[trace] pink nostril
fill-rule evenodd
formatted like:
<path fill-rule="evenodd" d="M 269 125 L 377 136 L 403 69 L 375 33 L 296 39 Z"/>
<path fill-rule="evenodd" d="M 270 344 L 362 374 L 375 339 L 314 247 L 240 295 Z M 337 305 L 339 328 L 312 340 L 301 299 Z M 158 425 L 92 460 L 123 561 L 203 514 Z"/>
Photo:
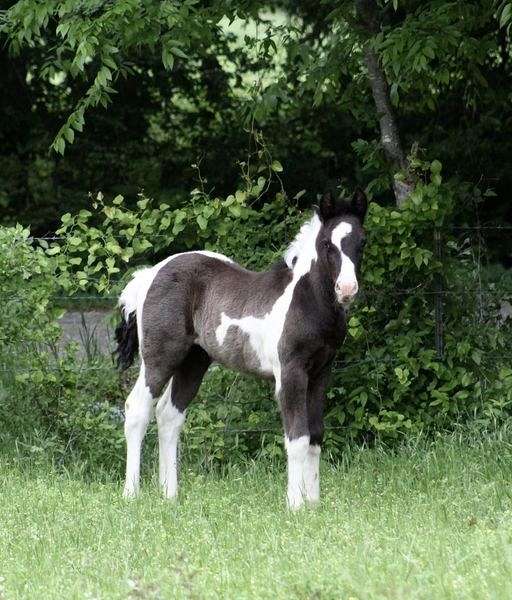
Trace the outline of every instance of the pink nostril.
<path fill-rule="evenodd" d="M 337 294 L 344 299 L 342 300 L 349 299 L 357 293 L 358 289 L 357 284 L 348 284 L 342 285 L 336 284 L 335 289 Z"/>

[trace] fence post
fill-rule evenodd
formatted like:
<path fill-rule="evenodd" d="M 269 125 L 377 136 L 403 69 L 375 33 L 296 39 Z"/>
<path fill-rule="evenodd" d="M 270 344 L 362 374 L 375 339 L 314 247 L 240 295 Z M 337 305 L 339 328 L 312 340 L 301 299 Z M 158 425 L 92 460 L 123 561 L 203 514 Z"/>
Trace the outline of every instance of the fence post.
<path fill-rule="evenodd" d="M 444 347 L 443 332 L 444 328 L 443 323 L 443 280 L 442 275 L 438 273 L 435 278 L 435 343 L 437 356 L 438 360 L 443 360 L 444 356 Z M 441 234 L 440 229 L 436 227 L 434 230 L 434 243 L 435 255 L 438 261 L 442 261 L 442 251 Z"/>

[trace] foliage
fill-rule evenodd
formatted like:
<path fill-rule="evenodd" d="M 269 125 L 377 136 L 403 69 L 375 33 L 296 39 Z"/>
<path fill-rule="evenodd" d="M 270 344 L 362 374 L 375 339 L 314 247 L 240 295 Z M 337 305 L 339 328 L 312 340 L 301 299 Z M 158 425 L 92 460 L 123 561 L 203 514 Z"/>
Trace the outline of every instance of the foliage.
<path fill-rule="evenodd" d="M 478 318 L 478 294 L 480 262 L 473 262 L 473 256 L 467 257 L 468 245 L 453 238 L 449 229 L 457 190 L 442 182 L 440 161 L 424 164 L 415 160 L 421 180 L 401 211 L 390 210 L 372 203 L 366 223 L 370 241 L 365 252 L 363 275 L 366 291 L 364 302 L 354 309 L 349 321 L 349 339 L 342 351 L 343 363 L 349 365 L 336 372 L 328 418 L 355 433 L 370 428 L 372 432 L 391 436 L 415 430 L 452 426 L 454 422 L 471 417 L 486 425 L 507 418 L 512 400 L 512 391 L 507 347 L 510 342 L 510 330 L 499 327 L 498 308 L 502 290 L 487 298 L 487 315 Z M 444 349 L 436 348 L 436 318 L 443 318 Z M 435 302 L 443 303 L 444 316 L 435 317 Z M 436 228 L 441 241 L 438 251 L 435 242 Z"/>
<path fill-rule="evenodd" d="M 248 165 L 245 174 L 245 187 L 223 199 L 210 196 L 205 190 L 202 178 L 200 187 L 192 190 L 188 202 L 175 209 L 164 203 L 158 204 L 140 193 L 135 209 L 128 208 L 120 194 L 107 204 L 100 192 L 92 202 L 91 211 L 83 209 L 74 215 L 67 213 L 62 216 L 57 235 L 62 237 L 62 241 L 50 243 L 41 240 L 42 246 L 55 261 L 57 283 L 68 293 L 92 288 L 100 293 L 108 293 L 118 277 L 114 277 L 132 260 L 150 254 L 154 257 L 170 247 L 175 252 L 196 247 L 219 250 L 235 256 L 249 266 L 260 266 L 265 260 L 272 259 L 289 236 L 291 227 L 299 220 L 299 213 L 287 203 L 283 192 L 278 192 L 273 201 L 256 210 L 251 207 L 269 187 L 272 176 L 282 169 L 280 163 L 270 158 L 268 165 L 260 164 L 254 169 L 258 175 L 256 182 L 252 177 Z"/>
<path fill-rule="evenodd" d="M 216 194 L 225 198 L 236 185 L 233 165 L 247 153 L 247 133 L 241 125 L 254 121 L 265 131 L 270 147 L 286 168 L 283 181 L 291 196 L 302 189 L 317 193 L 329 178 L 342 176 L 351 182 L 368 183 L 360 161 L 352 152 L 352 143 L 359 139 L 378 149 L 381 143 L 374 141 L 378 121 L 369 88 L 360 44 L 368 36 L 355 21 L 354 1 L 312 3 L 278 2 L 273 13 L 265 3 L 217 1 L 209 4 L 120 0 L 104 3 L 22 1 L 14 3 L 2 16 L 2 30 L 13 56 L 0 51 L 0 65 L 6 73 L 6 92 L 3 96 L 0 135 L 5 131 L 0 173 L 0 203 L 6 206 L 9 221 L 22 210 L 24 223 L 37 223 L 39 233 L 55 227 L 58 206 L 65 202 L 73 214 L 87 205 L 87 191 L 102 189 L 107 196 L 135 197 L 139 185 L 155 200 L 174 206 L 188 199 L 182 182 L 191 180 L 190 164 L 203 157 L 202 167 Z M 491 0 L 476 2 L 448 2 L 405 0 L 398 2 L 378 1 L 379 28 L 372 41 L 384 67 L 405 148 L 417 143 L 443 162 L 446 171 L 462 180 L 494 186 L 499 196 L 486 200 L 487 218 L 500 219 L 508 215 L 507 191 L 510 187 L 511 126 L 510 109 L 510 2 Z M 90 91 L 92 100 L 82 116 L 88 124 L 69 148 L 67 157 L 44 154 L 56 132 L 59 148 L 72 137 Z M 92 106 L 96 100 L 109 98 L 109 111 Z M 169 52 L 162 61 L 165 47 L 182 49 L 186 57 Z M 389 193 L 381 193 L 378 200 L 389 201 Z"/>
<path fill-rule="evenodd" d="M 83 290 L 114 295 L 129 269 L 172 252 L 198 247 L 221 250 L 253 269 L 269 265 L 290 238 L 301 219 L 297 206 L 309 207 L 330 178 L 342 176 L 344 189 L 362 183 L 374 199 L 367 223 L 370 238 L 363 275 L 367 296 L 350 314 L 349 339 L 341 352 L 329 398 L 327 450 L 338 457 L 344 438 L 396 437 L 417 429 L 447 427 L 472 415 L 481 425 L 504 420 L 510 412 L 511 377 L 506 349 L 510 339 L 510 322 L 498 322 L 499 291 L 481 294 L 483 256 L 471 239 L 456 237 L 449 229 L 452 224 L 473 224 L 478 204 L 482 220 L 495 222 L 508 218 L 512 147 L 510 32 L 512 13 L 509 1 L 449 2 L 406 0 L 375 1 L 378 24 L 371 34 L 358 22 L 354 0 L 297 3 L 280 0 L 274 13 L 262 2 L 124 1 L 101 2 L 20 0 L 1 13 L 1 30 L 12 54 L 0 49 L 0 66 L 6 80 L 0 108 L 0 205 L 4 222 L 33 222 L 38 233 L 56 229 L 61 240 L 34 247 L 23 230 L 2 230 L 5 277 L 0 286 L 5 293 L 23 295 L 20 305 L 7 304 L 0 330 L 12 343 L 4 360 L 29 373 L 8 382 L 27 415 L 37 399 L 42 434 L 36 448 L 55 435 L 59 457 L 74 447 L 84 456 L 112 465 L 120 451 L 119 409 L 123 397 L 109 363 L 92 361 L 92 371 L 80 372 L 81 360 L 73 350 L 56 352 L 57 326 L 48 306 L 56 285 L 67 294 Z M 263 453 L 279 454 L 278 418 L 268 388 L 214 370 L 189 418 L 190 455 L 210 465 Z M 369 88 L 363 49 L 368 46 L 376 52 L 385 74 L 417 186 L 401 211 L 390 209 L 392 174 L 376 135 L 379 121 Z M 435 342 L 435 304 L 443 287 L 444 347 L 442 355 Z M 270 430 L 261 437 L 226 431 L 256 427 Z M 506 241 L 499 239 L 495 256 L 510 254 Z M 441 231 L 442 261 L 434 240 L 434 225 Z M 198 186 L 190 195 L 184 189 L 197 172 Z M 240 183 L 233 166 L 238 160 L 244 172 Z"/>
<path fill-rule="evenodd" d="M 3 309 L 0 319 L 0 423 L 1 435 L 16 439 L 16 443 L 27 444 L 30 454 L 48 454 L 60 461 L 68 454 L 91 460 L 91 464 L 118 464 L 119 453 L 123 440 L 119 425 L 121 414 L 114 403 L 119 397 L 120 392 L 112 366 L 97 358 L 85 364 L 78 356 L 76 347 L 71 346 L 66 349 L 59 340 L 61 333 L 57 320 L 63 313 L 55 305 L 54 296 L 58 288 L 54 275 L 55 264 L 39 247 L 34 247 L 27 230 L 19 226 L 13 228 L 0 228 L 0 294 Z"/>
<path fill-rule="evenodd" d="M 339 459 L 345 440 L 377 436 L 387 440 L 416 431 L 453 427 L 454 423 L 473 420 L 483 426 L 507 420 L 512 400 L 512 378 L 506 350 L 511 338 L 509 324 L 499 322 L 500 289 L 486 298 L 485 307 L 475 290 L 482 278 L 481 261 L 470 241 L 454 237 L 449 229 L 458 190 L 442 179 L 440 161 L 424 162 L 412 157 L 418 184 L 401 211 L 371 203 L 366 223 L 369 238 L 362 273 L 364 297 L 349 313 L 349 334 L 336 364 L 326 412 L 326 449 L 328 456 Z M 22 241 L 11 252 L 21 252 L 21 261 L 13 253 L 9 264 L 21 265 L 37 258 L 46 268 L 40 280 L 47 307 L 53 285 L 60 284 L 67 293 L 90 286 L 108 294 L 117 289 L 123 263 L 130 265 L 161 253 L 199 245 L 229 253 L 251 267 L 264 268 L 299 226 L 300 213 L 287 204 L 281 194 L 257 212 L 246 201 L 262 192 L 260 184 L 225 199 L 212 199 L 202 190 L 195 190 L 189 204 L 175 209 L 155 205 L 147 198 L 140 199 L 135 209 L 127 209 L 120 197 L 109 203 L 97 198 L 92 211 L 63 216 L 62 241 L 44 249 L 30 245 L 27 231 L 16 230 Z M 47 432 L 31 444 L 35 449 L 54 445 L 55 455 L 86 457 L 89 465 L 119 468 L 123 445 L 121 426 L 123 400 L 133 379 L 120 386 L 112 365 L 96 356 L 83 361 L 72 348 L 63 353 L 25 355 L 25 371 L 10 384 L 19 407 L 33 407 L 35 396 L 39 422 L 38 430 Z M 185 434 L 187 460 L 211 467 L 259 456 L 277 457 L 282 454 L 280 419 L 269 386 L 214 367 L 206 380 L 198 398 L 190 409 Z M 436 290 L 443 288 L 444 349 L 441 357 L 434 334 Z M 6 270 L 7 279 L 28 294 L 30 288 L 21 284 L 15 272 Z M 441 235 L 442 258 L 435 244 L 435 230 Z M 26 322 L 33 316 L 27 296 Z M 56 323 L 47 322 L 56 339 Z M 22 348 L 20 339 L 13 347 Z"/>
<path fill-rule="evenodd" d="M 52 278 L 53 268 L 51 261 L 40 248 L 34 248 L 31 244 L 29 231 L 19 225 L 13 228 L 0 228 L 0 297 L 2 304 L 2 316 L 0 320 L 0 366 L 3 375 L 13 364 L 22 369 L 30 359 L 27 355 L 27 350 L 31 345 L 38 349 L 47 344 L 52 345 L 57 341 L 59 331 L 54 322 L 57 315 L 50 300 L 57 288 L 56 283 Z M 43 364 L 46 354 L 41 354 Z"/>
<path fill-rule="evenodd" d="M 41 77 L 52 77 L 60 72 L 74 79 L 89 79 L 91 83 L 58 133 L 52 145 L 56 152 L 63 154 L 66 143 L 73 143 L 76 132 L 82 132 L 85 110 L 100 105 L 106 107 L 111 95 L 115 92 L 112 81 L 133 71 L 128 60 L 129 53 L 144 47 L 151 52 L 158 48 L 165 68 L 171 70 L 176 59 L 187 59 L 188 47 L 207 46 L 215 30 L 212 26 L 224 13 L 215 2 L 206 7 L 201 7 L 193 0 L 154 2 L 149 1 L 141 3 L 130 0 L 119 0 L 113 3 L 93 2 L 86 4 L 79 0 L 69 2 L 20 0 L 5 13 L 3 29 L 11 39 L 12 49 L 16 52 L 24 45 L 31 45 L 40 42 L 47 28 L 54 28 L 59 49 L 55 60 L 47 61 L 41 72 Z"/>

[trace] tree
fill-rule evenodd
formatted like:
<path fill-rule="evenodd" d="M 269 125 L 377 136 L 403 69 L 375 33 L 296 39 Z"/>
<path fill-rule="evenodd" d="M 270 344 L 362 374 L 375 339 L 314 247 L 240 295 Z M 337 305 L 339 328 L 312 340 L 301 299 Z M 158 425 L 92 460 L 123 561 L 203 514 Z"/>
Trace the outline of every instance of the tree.
<path fill-rule="evenodd" d="M 2 31 L 9 39 L 11 51 L 20 53 L 20 60 L 28 61 L 31 81 L 66 76 L 66 85 L 59 88 L 60 120 L 67 116 L 52 145 L 60 154 L 82 129 L 87 114 L 118 124 L 117 115 L 101 112 L 118 92 L 151 99 L 151 121 L 167 131 L 180 127 L 194 131 L 191 143 L 199 145 L 208 139 L 219 139 L 218 156 L 240 157 L 240 143 L 212 135 L 214 120 L 203 119 L 195 130 L 193 119 L 177 119 L 174 109 L 158 107 L 168 90 L 192 90 L 207 115 L 209 96 L 219 82 L 215 111 L 230 118 L 217 124 L 217 132 L 233 127 L 242 130 L 241 112 L 268 135 L 269 146 L 292 168 L 294 191 L 313 182 L 317 190 L 327 178 L 342 173 L 349 179 L 369 183 L 370 191 L 382 200 L 400 202 L 415 182 L 407 157 L 415 147 L 426 148 L 431 158 L 439 158 L 460 181 L 482 179 L 505 190 L 510 181 L 511 127 L 511 79 L 510 42 L 511 2 L 499 0 L 472 0 L 466 3 L 412 0 L 327 0 L 323 2 L 288 0 L 272 3 L 272 10 L 281 10 L 286 18 L 278 19 L 264 2 L 199 1 L 69 0 L 20 0 L 2 15 Z M 224 23 L 237 16 L 259 27 L 259 35 L 247 31 L 244 47 L 230 47 Z M 186 161 L 189 157 L 170 135 L 168 147 L 178 147 Z M 157 162 L 162 155 L 160 145 L 155 153 Z M 135 115 L 141 102 L 131 105 Z M 249 89 L 256 78 L 260 85 Z M 225 66 L 228 53 L 231 70 Z M 222 98 L 233 100 L 227 107 Z M 245 102 L 250 94 L 256 102 Z M 115 110 L 123 110 L 118 99 Z M 131 119 L 127 129 L 135 129 Z"/>
<path fill-rule="evenodd" d="M 492 0 L 477 0 L 469 2 L 449 2 L 406 0 L 347 0 L 340 2 L 324 2 L 319 12 L 318 3 L 287 1 L 283 5 L 300 16 L 292 32 L 282 31 L 290 58 L 281 87 L 292 72 L 294 81 L 300 81 L 299 94 L 312 90 L 317 105 L 335 99 L 360 122 L 368 122 L 377 117 L 380 127 L 380 145 L 392 176 L 392 185 L 398 205 L 410 190 L 412 183 L 405 147 L 413 148 L 426 141 L 432 145 L 433 131 L 445 134 L 440 144 L 441 153 L 449 147 L 451 152 L 460 156 L 462 150 L 468 153 L 468 146 L 447 144 L 446 125 L 455 133 L 474 128 L 475 122 L 484 122 L 493 112 L 491 105 L 510 108 L 509 90 L 511 82 L 510 39 L 505 33 L 512 19 L 511 3 Z M 375 104 L 370 107 L 364 92 L 368 84 Z M 463 170 L 468 158 L 453 161 L 457 171 Z"/>
<path fill-rule="evenodd" d="M 195 0 L 166 0 L 159 2 L 153 0 L 73 1 L 48 0 L 21 0 L 2 13 L 2 32 L 9 37 L 11 50 L 17 53 L 23 48 L 40 45 L 44 47 L 44 61 L 38 73 L 41 77 L 66 76 L 77 85 L 86 83 L 85 89 L 52 144 L 54 150 L 63 155 L 66 143 L 72 143 L 76 132 L 82 131 L 86 111 L 99 105 L 106 107 L 115 91 L 114 85 L 120 77 L 136 74 L 140 58 L 146 53 L 160 52 L 164 68 L 171 70 L 176 60 L 188 60 L 206 52 L 219 30 L 218 22 L 224 16 L 233 15 L 224 2 L 213 2 L 202 5 Z M 47 40 L 53 36 L 56 43 L 48 47 Z"/>
<path fill-rule="evenodd" d="M 408 172 L 408 166 L 400 138 L 398 126 L 392 105 L 388 81 L 376 51 L 372 46 L 370 40 L 365 40 L 363 44 L 363 55 L 368 74 L 380 126 L 381 138 L 381 143 L 388 161 L 394 169 Z M 376 0 L 355 0 L 356 12 L 358 20 L 369 37 L 374 37 L 379 33 L 380 29 L 378 6 Z M 397 206 L 401 206 L 412 190 L 412 183 L 395 178 L 393 184 Z"/>

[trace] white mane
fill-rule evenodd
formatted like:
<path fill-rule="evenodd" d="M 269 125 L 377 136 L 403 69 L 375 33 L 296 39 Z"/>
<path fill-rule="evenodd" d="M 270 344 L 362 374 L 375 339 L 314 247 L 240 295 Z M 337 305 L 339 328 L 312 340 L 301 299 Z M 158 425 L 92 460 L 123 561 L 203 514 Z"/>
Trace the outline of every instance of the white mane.
<path fill-rule="evenodd" d="M 316 250 L 316 239 L 321 227 L 321 222 L 316 212 L 312 218 L 304 223 L 301 227 L 298 233 L 287 249 L 284 254 L 284 259 L 288 267 L 292 269 L 300 264 L 300 268 L 308 270 L 312 260 L 316 259 L 317 255 Z"/>

